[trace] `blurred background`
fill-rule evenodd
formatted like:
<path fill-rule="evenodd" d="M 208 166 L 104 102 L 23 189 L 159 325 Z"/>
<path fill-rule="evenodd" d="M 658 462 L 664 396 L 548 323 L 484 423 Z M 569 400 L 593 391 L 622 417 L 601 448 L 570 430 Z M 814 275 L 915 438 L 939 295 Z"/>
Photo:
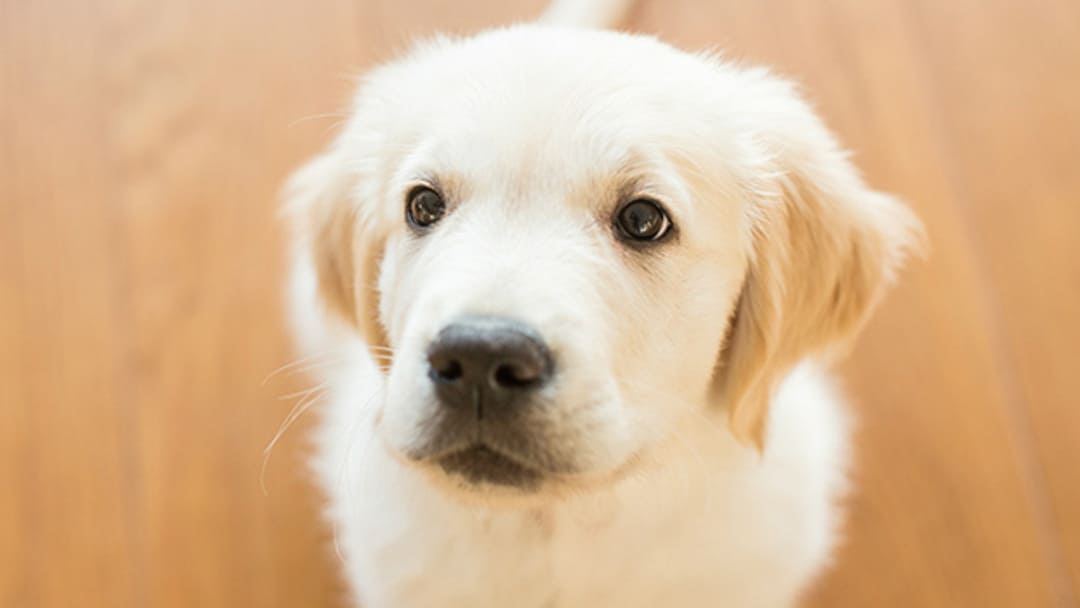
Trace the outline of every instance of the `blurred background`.
<path fill-rule="evenodd" d="M 351 77 L 401 51 L 414 36 L 441 30 L 468 32 L 537 15 L 544 0 L 72 1 L 0 0 L 0 606 L 342 607 L 336 557 L 305 469 L 307 419 L 301 418 L 275 448 L 260 487 L 264 448 L 311 380 L 287 370 L 263 382 L 271 372 L 294 359 L 282 320 L 284 232 L 276 216 L 277 194 L 288 172 L 330 139 L 351 89 Z M 927 262 L 914 263 L 871 323 L 850 361 L 839 370 L 859 413 L 858 464 L 847 539 L 831 570 L 807 600 L 810 606 L 1076 606 L 1080 586 L 1080 4 L 1075 0 L 758 0 L 641 0 L 627 25 L 687 49 L 722 48 L 730 58 L 769 65 L 796 79 L 849 148 L 873 185 L 906 198 L 928 224 L 934 250 Z"/>

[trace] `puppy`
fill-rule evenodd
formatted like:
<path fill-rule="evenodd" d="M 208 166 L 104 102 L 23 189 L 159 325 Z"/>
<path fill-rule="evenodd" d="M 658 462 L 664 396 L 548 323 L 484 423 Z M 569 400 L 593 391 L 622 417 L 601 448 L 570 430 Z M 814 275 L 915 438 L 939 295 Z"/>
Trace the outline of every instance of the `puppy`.
<path fill-rule="evenodd" d="M 295 175 L 286 193 L 290 220 L 297 230 L 292 295 L 298 341 L 322 366 L 327 390 L 316 463 L 350 588 L 364 607 L 790 606 L 826 563 L 837 534 L 848 441 L 847 418 L 821 367 L 852 340 L 920 233 L 919 223 L 899 202 L 866 186 L 829 132 L 788 83 L 761 69 L 738 68 L 713 57 L 684 53 L 649 37 L 554 25 L 551 21 L 604 21 L 618 15 L 619 2 L 558 2 L 545 23 L 504 28 L 463 39 L 437 38 L 371 73 L 361 84 L 347 125 L 330 147 Z"/>

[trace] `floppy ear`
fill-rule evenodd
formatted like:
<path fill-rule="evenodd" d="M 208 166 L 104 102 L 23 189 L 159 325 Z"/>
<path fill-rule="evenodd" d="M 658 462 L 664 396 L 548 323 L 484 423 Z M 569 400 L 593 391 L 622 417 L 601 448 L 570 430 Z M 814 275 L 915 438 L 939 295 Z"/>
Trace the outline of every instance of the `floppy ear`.
<path fill-rule="evenodd" d="M 849 345 L 908 252 L 921 241 L 921 227 L 916 217 L 895 199 L 867 188 L 825 129 L 812 117 L 811 121 L 777 135 L 772 149 L 773 177 L 765 189 L 773 194 L 756 203 L 750 264 L 728 332 L 714 388 L 729 411 L 731 429 L 739 439 L 763 449 L 772 391 L 796 363 L 809 356 L 829 356 Z"/>
<path fill-rule="evenodd" d="M 381 361 L 388 353 L 386 334 L 379 319 L 378 275 L 387 236 L 381 233 L 373 213 L 365 213 L 362 205 L 357 199 L 357 176 L 351 173 L 339 152 L 333 149 L 310 161 L 290 178 L 285 191 L 285 209 L 298 233 L 300 246 L 306 249 L 315 271 L 319 296 L 329 314 L 358 331 L 367 344 L 376 361 Z"/>

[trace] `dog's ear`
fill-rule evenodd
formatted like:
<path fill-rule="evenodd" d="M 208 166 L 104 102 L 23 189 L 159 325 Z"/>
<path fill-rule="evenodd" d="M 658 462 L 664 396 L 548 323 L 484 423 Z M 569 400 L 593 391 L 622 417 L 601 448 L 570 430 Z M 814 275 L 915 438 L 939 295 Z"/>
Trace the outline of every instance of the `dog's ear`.
<path fill-rule="evenodd" d="M 350 172 L 342 154 L 334 148 L 310 161 L 290 178 L 285 190 L 285 211 L 298 234 L 298 244 L 306 250 L 315 271 L 319 296 L 330 314 L 359 332 L 378 362 L 388 353 L 386 335 L 379 318 L 378 274 L 387 238 L 379 229 L 374 212 L 366 212 L 358 196 L 357 176 Z"/>
<path fill-rule="evenodd" d="M 767 192 L 755 202 L 750 263 L 721 354 L 714 389 L 729 411 L 731 429 L 739 439 L 763 449 L 767 427 L 768 409 L 775 388 L 793 366 L 807 356 L 828 356 L 843 350 L 863 325 L 868 314 L 910 249 L 922 243 L 921 225 L 908 209 L 891 197 L 868 189 L 828 132 L 806 108 L 802 123 L 777 133 L 769 149 L 768 183 L 755 186 L 756 193 Z"/>

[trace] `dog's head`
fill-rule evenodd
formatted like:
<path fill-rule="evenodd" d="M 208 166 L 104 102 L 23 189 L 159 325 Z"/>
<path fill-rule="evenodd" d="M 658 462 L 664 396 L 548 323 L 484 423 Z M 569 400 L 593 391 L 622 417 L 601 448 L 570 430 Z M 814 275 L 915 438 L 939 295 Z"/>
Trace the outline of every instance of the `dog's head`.
<path fill-rule="evenodd" d="M 840 348 L 856 333 L 918 231 L 918 222 L 896 201 L 866 187 L 826 129 L 788 84 L 763 71 L 736 69 L 713 59 L 688 55 L 646 37 L 518 26 L 462 41 L 437 41 L 372 74 L 361 87 L 350 123 L 331 148 L 295 176 L 288 196 L 316 266 L 320 289 L 328 310 L 361 334 L 386 370 L 384 399 L 376 416 L 378 433 L 390 451 L 452 487 L 483 495 L 531 495 L 610 481 L 670 436 L 681 422 L 709 411 L 726 411 L 732 432 L 747 444 L 763 444 L 771 391 L 796 361 Z"/>

